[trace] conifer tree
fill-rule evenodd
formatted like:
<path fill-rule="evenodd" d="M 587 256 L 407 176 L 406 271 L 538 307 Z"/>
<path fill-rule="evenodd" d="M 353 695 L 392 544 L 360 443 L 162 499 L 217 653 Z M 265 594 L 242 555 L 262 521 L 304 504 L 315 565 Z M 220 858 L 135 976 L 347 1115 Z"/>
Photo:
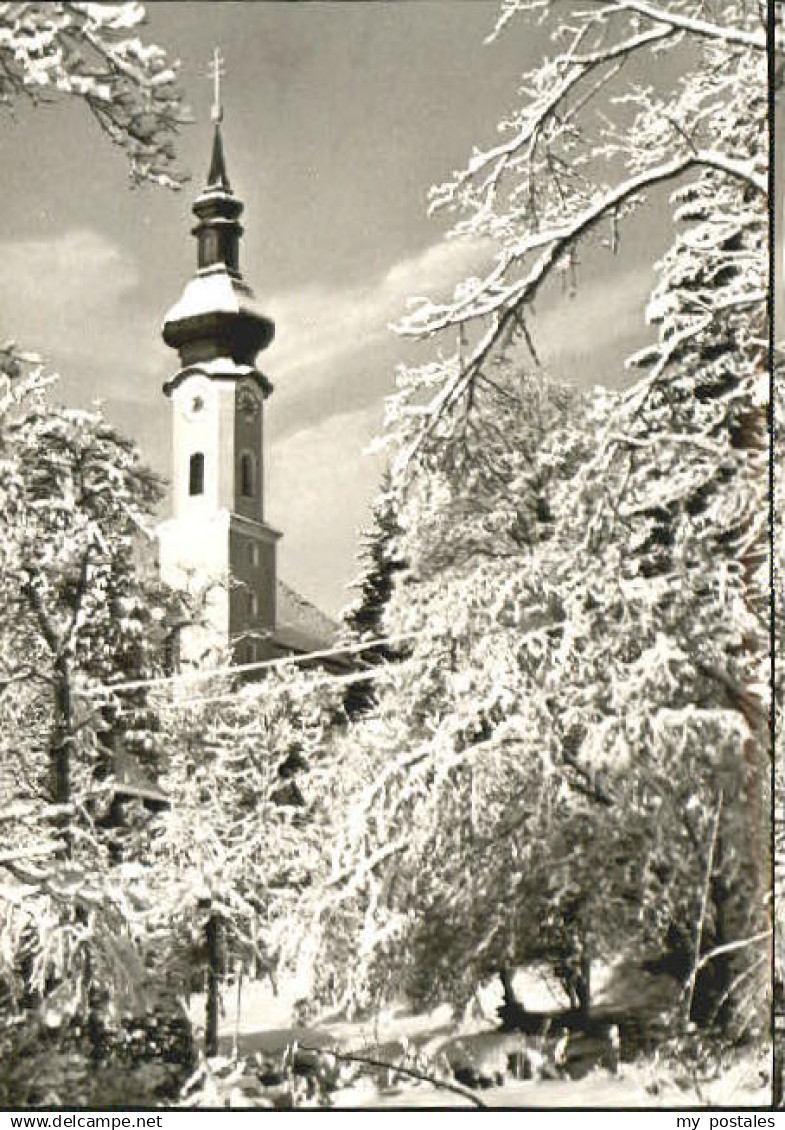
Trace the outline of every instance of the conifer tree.
<path fill-rule="evenodd" d="M 360 643 L 365 640 L 382 639 L 385 635 L 385 612 L 391 598 L 395 582 L 406 568 L 396 544 L 401 532 L 396 519 L 396 500 L 391 490 L 390 475 L 386 472 L 372 509 L 370 528 L 362 534 L 360 557 L 363 569 L 353 587 L 358 590 L 358 597 L 342 616 L 347 643 Z M 372 683 L 357 682 L 350 685 L 346 692 L 345 705 L 350 717 L 370 708 L 374 700 Z M 400 646 L 383 643 L 363 650 L 359 662 L 373 666 L 400 658 L 402 651 Z"/>
<path fill-rule="evenodd" d="M 12 1039 L 42 1021 L 51 1038 L 60 1033 L 56 1056 L 67 1055 L 68 1041 L 89 1048 L 99 1060 L 106 1050 L 105 1030 L 119 1028 L 124 1013 L 143 1013 L 151 1003 L 144 896 L 137 889 L 132 897 L 124 875 L 145 824 L 131 819 L 118 828 L 115 808 L 123 790 L 118 757 L 144 758 L 150 772 L 156 767 L 155 727 L 143 692 L 123 701 L 110 690 L 113 681 L 152 676 L 166 603 L 165 594 L 138 569 L 137 540 L 148 538 L 161 485 L 142 463 L 136 450 L 97 414 L 38 405 L 24 411 L 5 428 L 0 479 L 3 507 L 0 655 L 0 746 L 3 768 L 1 813 L 6 845 L 0 856 L 2 920 L 2 977 L 8 997 L 2 1010 Z M 17 1102 L 27 1102 L 24 1078 L 6 1081 Z M 87 1101 L 92 1083 L 83 1070 L 78 1091 Z M 9 1063 L 25 1055 L 6 1048 Z"/>

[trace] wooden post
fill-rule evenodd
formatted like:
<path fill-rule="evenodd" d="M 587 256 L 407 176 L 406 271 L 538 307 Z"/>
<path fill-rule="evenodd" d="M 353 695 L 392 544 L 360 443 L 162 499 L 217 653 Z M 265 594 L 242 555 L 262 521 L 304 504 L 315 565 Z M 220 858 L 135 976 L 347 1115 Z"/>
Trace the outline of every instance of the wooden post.
<path fill-rule="evenodd" d="M 581 906 L 578 913 L 576 922 L 577 934 L 577 947 L 574 989 L 579 1017 L 584 1022 L 588 1020 L 591 1004 L 591 955 L 589 934 L 586 924 L 586 917 L 585 908 Z"/>
<path fill-rule="evenodd" d="M 53 731 L 50 741 L 50 762 L 52 777 L 53 800 L 56 805 L 66 807 L 71 801 L 70 763 L 73 738 L 70 675 L 66 661 L 61 655 L 55 661 L 54 684 L 54 699 L 55 715 Z M 64 835 L 64 849 L 66 856 L 70 858 L 72 850 L 70 820 L 64 811 L 57 821 Z"/>
<path fill-rule="evenodd" d="M 709 849 L 707 854 L 705 874 L 701 894 L 699 916 L 696 924 L 692 967 L 686 988 L 683 1018 L 686 1027 L 691 1019 L 696 982 L 700 970 L 703 935 L 715 864 L 715 855 L 717 848 L 720 820 L 723 804 L 723 790 L 719 794 L 710 838 Z"/>
<path fill-rule="evenodd" d="M 237 982 L 236 1005 L 236 1012 L 234 1032 L 234 1046 L 233 1050 L 236 1059 L 239 1053 L 239 1034 L 241 1010 L 243 971 L 241 963 L 237 962 L 236 967 Z"/>
<path fill-rule="evenodd" d="M 213 910 L 208 917 L 205 929 L 206 933 L 208 968 L 205 1014 L 205 1053 L 209 1058 L 218 1054 L 219 967 L 220 933 L 220 919 Z"/>
<path fill-rule="evenodd" d="M 588 941 L 584 935 L 582 940 L 578 974 L 575 988 L 579 1015 L 584 1020 L 588 1019 L 591 1002 L 591 959 L 589 951 Z"/>

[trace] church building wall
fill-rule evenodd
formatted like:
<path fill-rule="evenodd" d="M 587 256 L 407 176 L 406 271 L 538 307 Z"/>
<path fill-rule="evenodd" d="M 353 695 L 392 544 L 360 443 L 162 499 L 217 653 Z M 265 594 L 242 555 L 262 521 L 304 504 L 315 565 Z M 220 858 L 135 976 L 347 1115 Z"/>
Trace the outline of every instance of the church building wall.
<path fill-rule="evenodd" d="M 235 469 L 233 509 L 238 514 L 258 522 L 263 522 L 263 411 L 261 400 L 246 386 L 241 386 L 237 392 L 234 425 L 233 448 Z M 252 492 L 250 496 L 244 492 L 244 457 L 251 465 Z"/>
<path fill-rule="evenodd" d="M 233 637 L 242 633 L 258 634 L 260 639 L 274 630 L 276 622 L 276 540 L 261 538 L 250 526 L 246 529 L 243 524 L 234 521 L 230 536 L 230 552 L 232 563 L 232 574 L 235 584 L 231 593 L 229 631 Z"/>

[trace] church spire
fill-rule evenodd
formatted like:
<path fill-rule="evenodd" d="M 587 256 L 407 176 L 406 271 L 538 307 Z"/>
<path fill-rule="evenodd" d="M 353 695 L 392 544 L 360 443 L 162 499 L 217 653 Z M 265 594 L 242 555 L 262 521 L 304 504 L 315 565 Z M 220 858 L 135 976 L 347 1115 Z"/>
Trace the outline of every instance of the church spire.
<path fill-rule="evenodd" d="M 221 99 L 221 77 L 225 74 L 224 62 L 219 49 L 215 48 L 208 72 L 214 84 L 211 118 L 214 124 L 214 132 L 210 163 L 206 186 L 193 205 L 193 211 L 199 221 L 193 230 L 198 246 L 197 259 L 199 271 L 223 266 L 240 278 L 239 259 L 240 240 L 243 230 L 239 220 L 244 205 L 233 194 L 227 173 L 221 131 L 223 116 L 223 105 Z"/>
<path fill-rule="evenodd" d="M 257 352 L 266 347 L 273 338 L 274 328 L 272 321 L 260 312 L 240 269 L 240 247 L 243 228 L 239 220 L 245 206 L 233 193 L 227 173 L 221 130 L 223 107 L 221 99 L 221 78 L 224 74 L 224 61 L 216 47 L 208 70 L 215 86 L 211 115 L 214 128 L 210 163 L 206 185 L 191 206 L 197 222 L 191 230 L 197 241 L 197 271 L 180 300 L 169 312 L 164 323 L 163 334 L 165 342 L 179 351 L 184 366 L 209 358 L 230 357 L 236 362 L 254 366 Z M 259 374 L 259 382 L 269 391 L 269 382 Z"/>
<path fill-rule="evenodd" d="M 224 61 L 217 47 L 207 71 L 215 84 L 211 109 L 211 119 L 215 123 L 210 165 L 205 188 L 195 202 L 192 209 L 198 221 L 192 232 L 197 238 L 197 262 L 199 270 L 224 267 L 240 278 L 239 258 L 240 242 L 243 230 L 239 220 L 244 205 L 233 194 L 227 173 L 221 131 L 223 108 L 221 97 L 221 77 L 225 74 Z"/>
<path fill-rule="evenodd" d="M 208 67 L 208 74 L 213 80 L 213 102 L 211 108 L 211 119 L 214 124 L 214 134 L 212 151 L 207 183 L 208 188 L 219 186 L 229 192 L 231 188 L 226 169 L 220 125 L 223 120 L 223 106 L 221 98 L 221 79 L 225 73 L 224 60 L 218 47 L 215 47 L 211 61 Z"/>
<path fill-rule="evenodd" d="M 226 169 L 220 126 L 217 121 L 215 125 L 211 159 L 207 181 L 207 188 L 219 187 L 231 193 L 231 187 Z"/>
<path fill-rule="evenodd" d="M 199 270 L 222 266 L 239 277 L 240 273 L 239 257 L 240 241 L 243 231 L 239 218 L 243 211 L 243 203 L 234 196 L 227 176 L 220 127 L 216 123 L 207 185 L 191 207 L 198 222 L 192 230 L 197 239 L 197 263 Z"/>

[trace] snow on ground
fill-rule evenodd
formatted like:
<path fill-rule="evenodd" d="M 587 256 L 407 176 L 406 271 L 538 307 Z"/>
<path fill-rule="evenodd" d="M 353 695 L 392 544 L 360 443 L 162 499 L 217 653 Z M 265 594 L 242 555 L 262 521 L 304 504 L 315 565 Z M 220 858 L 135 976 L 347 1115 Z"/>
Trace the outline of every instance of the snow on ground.
<path fill-rule="evenodd" d="M 303 985 L 292 980 L 279 982 L 276 993 L 269 981 L 243 982 L 238 995 L 237 986 L 228 986 L 223 995 L 219 1031 L 224 1038 L 233 1038 L 236 1031 L 244 1035 L 277 1029 L 291 1029 L 297 1001 L 304 995 Z M 406 1035 L 410 1038 L 441 1024 L 449 1024 L 453 1033 L 457 1031 L 450 1007 L 445 1005 L 428 1013 L 416 1014 L 407 1008 L 390 1006 L 377 1015 L 351 1021 L 335 1017 L 326 1012 L 317 1018 L 315 1026 L 328 1025 L 332 1037 L 340 1041 L 375 1043 L 394 1040 Z M 530 1010 L 546 1010 L 564 1007 L 567 1002 L 559 993 L 552 980 L 538 970 L 519 970 L 514 979 L 515 992 Z M 477 1023 L 486 1028 L 496 1026 L 496 1008 L 503 1002 L 500 983 L 495 980 L 479 988 L 470 1010 L 472 1014 L 459 1028 L 470 1031 Z M 201 1028 L 204 1018 L 204 997 L 199 993 L 191 998 L 189 1014 L 195 1027 Z"/>
<path fill-rule="evenodd" d="M 558 1109 L 568 1107 L 584 1109 L 618 1108 L 712 1108 L 727 1107 L 744 1110 L 767 1108 L 770 1104 L 770 1089 L 752 1062 L 744 1061 L 724 1078 L 703 1086 L 679 1087 L 675 1082 L 665 1086 L 656 1082 L 651 1066 L 623 1065 L 617 1077 L 599 1069 L 580 1080 L 537 1080 L 516 1082 L 476 1092 L 484 1105 L 490 1108 Z M 355 1087 L 342 1090 L 336 1098 L 336 1106 L 392 1109 L 404 1107 L 470 1107 L 470 1103 L 457 1094 L 420 1085 L 404 1085 L 382 1091 L 375 1089 L 370 1080 L 360 1080 Z"/>
<path fill-rule="evenodd" d="M 295 985 L 281 985 L 276 995 L 268 982 L 242 984 L 238 1000 L 236 985 L 225 992 L 219 1030 L 222 1051 L 231 1052 L 236 1046 L 240 1055 L 258 1052 L 277 1054 L 296 1041 L 300 1045 L 355 1052 L 393 1061 L 407 1048 L 420 1050 L 430 1061 L 459 1040 L 472 1047 L 492 1043 L 496 1029 L 495 1008 L 502 998 L 493 984 L 483 989 L 465 1016 L 457 1021 L 446 1005 L 421 1014 L 402 1006 L 391 1006 L 374 1015 L 351 1020 L 326 1012 L 305 1028 L 292 1022 L 299 991 Z M 764 1061 L 749 1057 L 721 1079 L 699 1086 L 683 1086 L 649 1063 L 623 1064 L 617 1077 L 599 1067 L 581 1080 L 553 1079 L 515 1081 L 476 1092 L 484 1105 L 494 1108 L 557 1108 L 726 1107 L 749 1109 L 768 1106 L 770 1099 Z M 333 1097 L 335 1107 L 386 1109 L 472 1106 L 463 1096 L 423 1083 L 403 1081 L 400 1076 L 389 1087 L 363 1075 Z M 536 974 L 516 978 L 516 990 L 531 1009 L 546 1009 L 561 1005 L 548 983 Z M 204 997 L 193 996 L 190 1007 L 191 1018 L 198 1030 L 203 1022 Z"/>
<path fill-rule="evenodd" d="M 653 1108 L 730 1107 L 745 1110 L 768 1107 L 770 1101 L 768 1087 L 754 1086 L 752 1081 L 741 1087 L 734 1080 L 729 1087 L 723 1080 L 709 1088 L 699 1089 L 666 1088 L 653 1095 L 646 1087 L 646 1078 L 642 1073 L 627 1069 L 618 1077 L 599 1072 L 578 1081 L 560 1080 L 525 1081 L 481 1091 L 477 1095 L 488 1108 L 558 1109 L 567 1107 L 585 1109 L 620 1108 Z M 336 1107 L 381 1109 L 438 1107 L 467 1108 L 472 1104 L 455 1094 L 421 1086 L 404 1087 L 386 1092 L 378 1092 L 369 1081 L 364 1080 L 355 1087 L 342 1090 L 337 1097 Z"/>

